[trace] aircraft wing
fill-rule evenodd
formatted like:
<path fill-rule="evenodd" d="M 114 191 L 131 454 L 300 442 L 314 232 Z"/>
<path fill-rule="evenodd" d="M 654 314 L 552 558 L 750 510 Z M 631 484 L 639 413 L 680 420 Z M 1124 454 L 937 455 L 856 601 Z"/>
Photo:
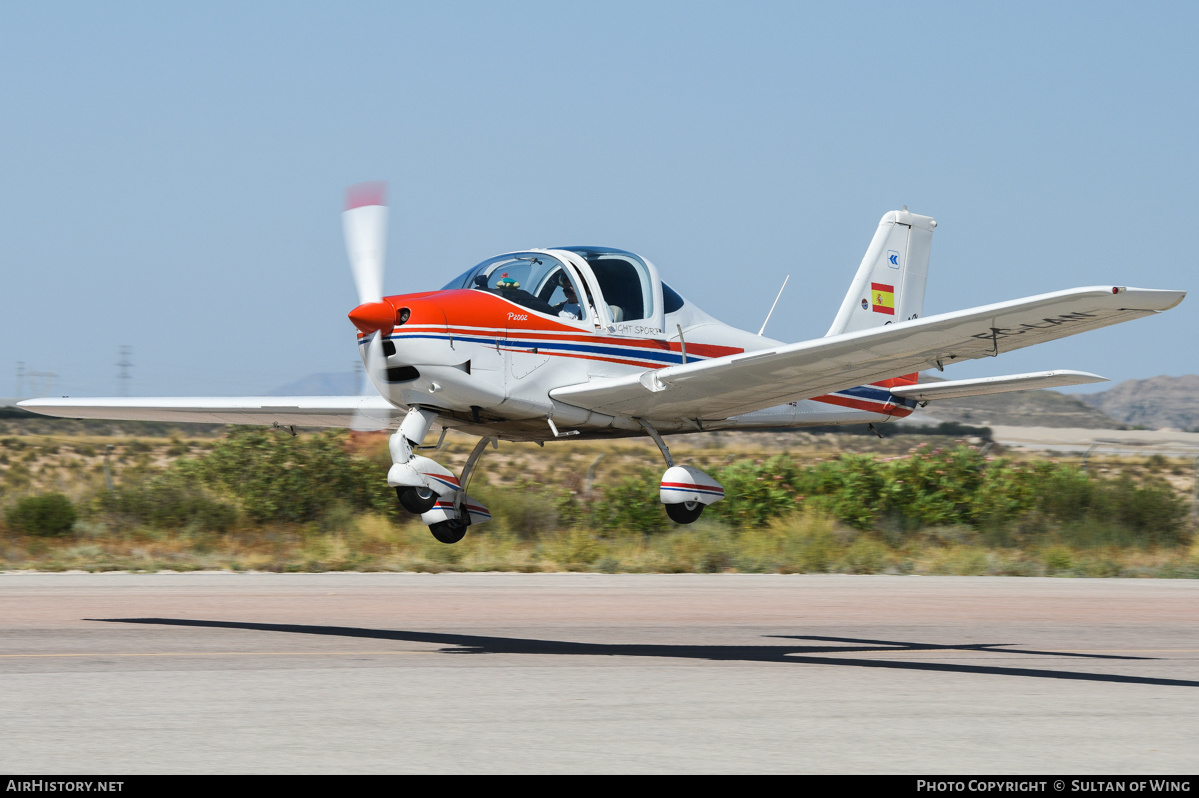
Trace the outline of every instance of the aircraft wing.
<path fill-rule="evenodd" d="M 1168 310 L 1183 300 L 1185 291 L 1090 286 L 1045 294 L 870 329 L 559 388 L 549 394 L 557 401 L 603 413 L 643 418 L 716 420 L 955 362 L 991 356 Z"/>
<path fill-rule="evenodd" d="M 347 427 L 384 429 L 402 420 L 407 410 L 394 407 L 381 396 L 164 397 L 150 398 L 41 398 L 18 402 L 19 407 L 37 413 L 58 417 L 170 422 L 189 422 L 318 427 Z"/>

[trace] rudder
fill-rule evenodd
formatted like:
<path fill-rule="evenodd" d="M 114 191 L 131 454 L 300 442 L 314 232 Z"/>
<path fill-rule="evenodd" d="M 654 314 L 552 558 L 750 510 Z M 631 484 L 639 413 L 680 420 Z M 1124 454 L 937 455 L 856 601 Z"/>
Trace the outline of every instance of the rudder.
<path fill-rule="evenodd" d="M 883 216 L 848 292 L 826 337 L 918 318 L 922 314 L 933 228 L 938 224 L 933 218 L 910 213 L 906 210 L 892 211 Z"/>

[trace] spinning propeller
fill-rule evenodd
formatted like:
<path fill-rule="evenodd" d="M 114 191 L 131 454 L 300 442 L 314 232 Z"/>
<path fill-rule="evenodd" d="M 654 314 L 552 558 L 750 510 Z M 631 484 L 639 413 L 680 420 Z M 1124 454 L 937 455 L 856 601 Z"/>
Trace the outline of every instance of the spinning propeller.
<path fill-rule="evenodd" d="M 351 321 L 366 337 L 365 365 L 367 380 L 361 392 L 363 396 L 373 395 L 369 384 L 384 384 L 383 372 L 386 368 L 386 357 L 383 350 L 383 339 L 393 331 L 396 321 L 396 308 L 383 298 L 383 283 L 388 211 L 385 202 L 385 183 L 375 182 L 356 185 L 348 189 L 346 209 L 343 214 L 343 225 L 347 251 L 360 304 L 348 314 Z M 360 431 L 382 429 L 387 423 L 371 418 L 359 408 L 350 427 Z"/>

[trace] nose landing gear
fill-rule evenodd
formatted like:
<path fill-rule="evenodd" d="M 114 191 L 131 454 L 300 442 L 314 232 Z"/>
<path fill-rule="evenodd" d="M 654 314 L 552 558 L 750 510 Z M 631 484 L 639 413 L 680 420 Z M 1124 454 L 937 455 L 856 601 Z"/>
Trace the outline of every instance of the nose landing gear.
<path fill-rule="evenodd" d="M 431 459 L 413 453 L 412 449 L 422 441 L 436 416 L 435 412 L 413 407 L 389 442 L 393 463 L 388 473 L 388 485 L 395 488 L 399 502 L 404 509 L 420 516 L 436 539 L 444 543 L 454 543 L 462 539 L 470 525 L 491 520 L 487 508 L 467 495 L 462 487 L 487 444 L 497 442 L 494 438 L 481 439 L 464 467 L 461 481 L 447 469 Z"/>
<path fill-rule="evenodd" d="M 428 525 L 433 536 L 442 543 L 456 543 L 464 537 L 468 527 L 474 524 L 487 522 L 492 518 L 487 508 L 462 492 L 458 492 L 452 499 L 440 498 L 431 510 L 421 515 L 421 521 Z"/>
<path fill-rule="evenodd" d="M 396 486 L 396 491 L 399 502 L 403 508 L 411 513 L 419 515 L 429 511 L 437 502 L 438 494 L 424 484 L 420 486 Z"/>
<path fill-rule="evenodd" d="M 441 521 L 430 525 L 430 531 L 435 538 L 440 542 L 447 544 L 455 543 L 459 541 L 465 536 L 468 526 L 456 520 Z"/>

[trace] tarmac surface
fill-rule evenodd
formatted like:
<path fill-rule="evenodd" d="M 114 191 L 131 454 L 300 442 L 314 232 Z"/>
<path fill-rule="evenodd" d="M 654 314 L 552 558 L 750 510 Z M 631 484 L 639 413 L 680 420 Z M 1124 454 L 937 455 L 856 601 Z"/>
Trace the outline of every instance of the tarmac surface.
<path fill-rule="evenodd" d="M 1199 581 L 811 575 L 397 574 L 12 574 L 0 574 L 0 772 L 37 774 L 435 772 L 803 772 L 1129 774 L 1192 773 L 1199 758 Z"/>

